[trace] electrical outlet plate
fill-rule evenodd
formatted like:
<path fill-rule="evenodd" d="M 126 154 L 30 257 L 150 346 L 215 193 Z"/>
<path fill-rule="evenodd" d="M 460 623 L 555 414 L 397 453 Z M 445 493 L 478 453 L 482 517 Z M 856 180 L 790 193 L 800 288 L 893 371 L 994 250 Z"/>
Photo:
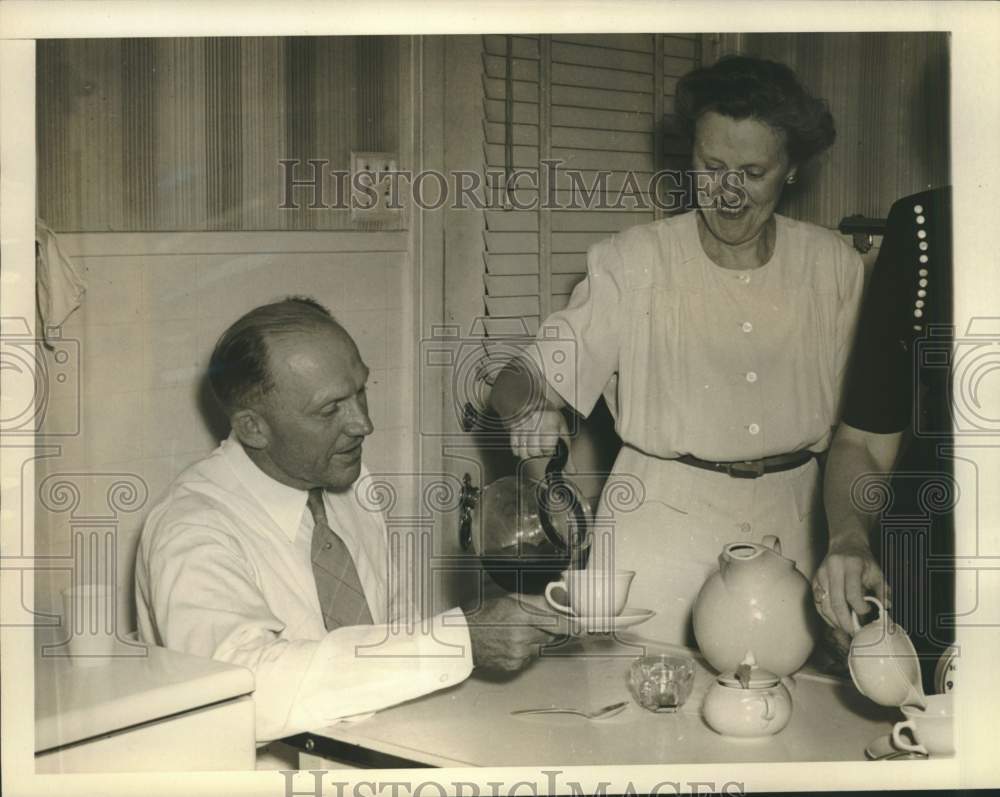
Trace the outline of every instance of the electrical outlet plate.
<path fill-rule="evenodd" d="M 351 182 L 350 189 L 352 222 L 393 222 L 400 218 L 402 211 L 402 183 L 399 178 L 391 179 L 389 173 L 398 171 L 398 159 L 394 153 L 380 152 L 351 152 Z M 393 197 L 394 181 L 397 196 Z"/>

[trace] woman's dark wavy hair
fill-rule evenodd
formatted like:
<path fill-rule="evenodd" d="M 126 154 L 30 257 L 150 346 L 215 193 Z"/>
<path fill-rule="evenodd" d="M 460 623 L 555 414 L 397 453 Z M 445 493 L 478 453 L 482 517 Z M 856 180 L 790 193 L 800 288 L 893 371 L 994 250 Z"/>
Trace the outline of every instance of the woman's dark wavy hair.
<path fill-rule="evenodd" d="M 231 325 L 218 340 L 211 356 L 208 371 L 209 382 L 216 399 L 227 413 L 254 403 L 275 386 L 269 363 L 268 341 L 278 336 L 296 332 L 309 332 L 324 326 L 341 327 L 324 306 L 310 297 L 294 296 L 251 310 Z"/>
<path fill-rule="evenodd" d="M 824 100 L 812 96 L 799 82 L 794 72 L 787 66 L 777 62 L 745 56 L 726 56 L 711 66 L 694 70 L 681 77 L 676 89 L 675 112 L 682 132 L 693 140 L 695 123 L 702 114 L 712 111 L 734 119 L 754 118 L 785 134 L 787 151 L 792 163 L 803 163 L 831 146 L 836 136 L 833 118 Z"/>

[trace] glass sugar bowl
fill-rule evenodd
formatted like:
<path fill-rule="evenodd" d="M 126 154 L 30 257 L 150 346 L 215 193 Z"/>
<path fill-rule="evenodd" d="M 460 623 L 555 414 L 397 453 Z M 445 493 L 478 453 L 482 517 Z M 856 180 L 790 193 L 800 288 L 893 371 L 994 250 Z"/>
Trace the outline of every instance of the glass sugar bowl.
<path fill-rule="evenodd" d="M 694 662 L 689 658 L 682 656 L 661 654 L 639 657 L 632 662 L 629 672 L 629 688 L 637 703 L 647 710 L 660 713 L 675 712 L 682 707 L 690 695 L 693 688 L 695 668 Z"/>

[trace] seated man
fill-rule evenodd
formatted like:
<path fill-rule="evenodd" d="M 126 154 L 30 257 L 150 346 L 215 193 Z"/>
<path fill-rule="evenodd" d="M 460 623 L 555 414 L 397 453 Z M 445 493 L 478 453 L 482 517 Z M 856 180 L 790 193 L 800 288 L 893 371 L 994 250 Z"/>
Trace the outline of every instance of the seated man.
<path fill-rule="evenodd" d="M 864 616 L 871 607 L 862 599 L 867 591 L 884 600 L 894 595 L 893 619 L 907 629 L 921 657 L 934 662 L 953 639 L 953 574 L 931 562 L 945 563 L 955 550 L 950 501 L 954 496 L 951 459 L 940 450 L 950 442 L 951 422 L 947 368 L 922 366 L 936 357 L 921 357 L 921 347 L 940 354 L 951 349 L 953 337 L 952 314 L 951 188 L 942 188 L 902 198 L 892 206 L 858 326 L 842 420 L 829 451 L 824 494 L 830 529 L 829 553 L 812 580 L 817 609 L 830 625 L 848 635 L 851 631 L 851 609 Z M 885 506 L 866 505 L 853 487 L 860 476 L 892 473 L 892 478 L 883 480 L 887 490 L 870 494 L 890 496 Z M 925 690 L 934 691 L 932 666 L 923 666 Z M 949 500 L 927 499 L 931 489 Z M 881 567 L 871 547 L 873 538 L 879 548 Z"/>
<path fill-rule="evenodd" d="M 477 666 L 516 670 L 525 664 L 541 643 L 560 630 L 558 617 L 509 597 L 488 601 L 467 618 L 456 608 L 436 616 L 422 630 L 404 586 L 412 581 L 392 571 L 384 519 L 360 504 L 352 485 L 363 475 L 362 443 L 373 430 L 366 399 L 367 370 L 351 337 L 321 305 L 309 299 L 292 298 L 251 310 L 223 333 L 211 357 L 209 376 L 213 391 L 229 417 L 232 433 L 210 456 L 184 470 L 146 520 L 135 565 L 139 635 L 147 642 L 248 667 L 255 675 L 256 736 L 261 743 L 379 709 L 461 682 Z"/>

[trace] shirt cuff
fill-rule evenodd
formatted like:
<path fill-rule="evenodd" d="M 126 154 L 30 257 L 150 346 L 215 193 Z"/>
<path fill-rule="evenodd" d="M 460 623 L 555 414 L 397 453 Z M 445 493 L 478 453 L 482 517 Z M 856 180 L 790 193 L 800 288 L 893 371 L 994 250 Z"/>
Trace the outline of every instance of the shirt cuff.
<path fill-rule="evenodd" d="M 389 625 L 344 627 L 328 633 L 319 644 L 297 691 L 284 735 L 327 726 L 350 717 L 359 717 L 458 684 L 471 674 L 473 667 L 470 637 L 464 615 L 459 609 L 451 609 L 425 621 L 419 622 L 411 629 L 394 629 Z"/>

